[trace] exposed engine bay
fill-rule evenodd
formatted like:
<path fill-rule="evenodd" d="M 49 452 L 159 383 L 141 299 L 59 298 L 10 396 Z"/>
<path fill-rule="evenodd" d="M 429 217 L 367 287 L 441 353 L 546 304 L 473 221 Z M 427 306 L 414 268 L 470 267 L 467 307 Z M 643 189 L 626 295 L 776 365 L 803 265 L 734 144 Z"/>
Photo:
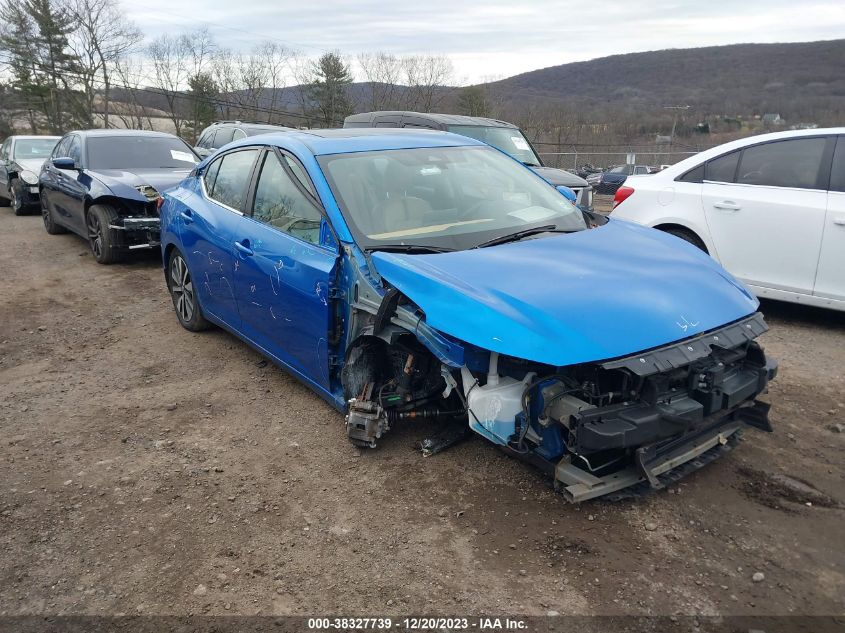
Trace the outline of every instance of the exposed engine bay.
<path fill-rule="evenodd" d="M 537 466 L 554 478 L 555 485 L 569 501 L 577 502 L 639 486 L 659 487 L 731 449 L 747 425 L 769 432 L 768 405 L 756 400 L 777 373 L 776 362 L 768 360 L 755 339 L 768 329 L 759 312 L 738 321 L 682 341 L 627 357 L 563 367 L 552 367 L 475 348 L 464 350 L 466 363 L 458 369 L 440 361 L 413 333 L 392 326 L 381 336 L 362 336 L 350 350 L 340 375 L 348 405 L 346 423 L 348 436 L 355 445 L 374 448 L 389 429 L 401 424 L 427 420 L 452 421 L 448 434 L 423 442 L 422 451 L 431 455 L 462 439 L 470 429 L 508 452 Z"/>

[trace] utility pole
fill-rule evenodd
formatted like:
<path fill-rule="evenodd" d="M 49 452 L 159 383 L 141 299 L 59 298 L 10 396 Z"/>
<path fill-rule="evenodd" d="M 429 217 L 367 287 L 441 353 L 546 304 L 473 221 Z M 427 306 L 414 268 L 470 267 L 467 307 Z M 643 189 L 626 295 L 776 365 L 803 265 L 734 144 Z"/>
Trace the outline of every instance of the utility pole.
<path fill-rule="evenodd" d="M 670 139 L 666 159 L 668 163 L 674 140 L 674 138 L 679 111 L 685 111 L 690 109 L 691 105 L 666 105 L 662 108 L 669 110 L 673 110 L 673 123 L 670 135 Z"/>

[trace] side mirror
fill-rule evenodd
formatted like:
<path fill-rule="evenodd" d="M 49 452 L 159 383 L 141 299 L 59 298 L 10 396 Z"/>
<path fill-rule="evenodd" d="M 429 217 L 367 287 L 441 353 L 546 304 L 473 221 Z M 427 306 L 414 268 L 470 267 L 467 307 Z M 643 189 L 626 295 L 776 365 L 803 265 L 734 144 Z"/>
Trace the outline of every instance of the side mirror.
<path fill-rule="evenodd" d="M 75 161 L 69 157 L 56 157 L 58 158 L 53 158 L 51 162 L 54 167 L 61 170 L 76 170 L 77 168 Z"/>
<path fill-rule="evenodd" d="M 570 188 L 563 185 L 556 186 L 556 188 L 560 193 L 572 203 L 576 203 L 577 198 L 577 194 Z"/>

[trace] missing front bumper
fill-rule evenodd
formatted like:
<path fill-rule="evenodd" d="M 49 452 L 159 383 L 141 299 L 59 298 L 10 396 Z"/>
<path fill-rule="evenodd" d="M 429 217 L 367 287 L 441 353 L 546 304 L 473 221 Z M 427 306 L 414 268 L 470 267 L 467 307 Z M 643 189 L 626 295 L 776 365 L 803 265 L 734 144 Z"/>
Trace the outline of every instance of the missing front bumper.
<path fill-rule="evenodd" d="M 758 401 L 751 406 L 738 409 L 728 417 L 697 431 L 657 444 L 641 447 L 635 452 L 633 465 L 605 476 L 598 477 L 572 463 L 570 455 L 563 458 L 555 467 L 555 487 L 571 502 L 579 502 L 619 492 L 637 486 L 659 489 L 687 474 L 700 468 L 731 450 L 738 441 L 744 427 L 751 426 L 769 431 L 768 414 L 769 405 Z"/>
<path fill-rule="evenodd" d="M 123 232 L 123 248 L 130 251 L 156 248 L 160 246 L 160 219 L 151 217 L 130 217 L 128 218 L 121 218 L 115 223 L 109 225 L 109 228 L 121 231 Z"/>

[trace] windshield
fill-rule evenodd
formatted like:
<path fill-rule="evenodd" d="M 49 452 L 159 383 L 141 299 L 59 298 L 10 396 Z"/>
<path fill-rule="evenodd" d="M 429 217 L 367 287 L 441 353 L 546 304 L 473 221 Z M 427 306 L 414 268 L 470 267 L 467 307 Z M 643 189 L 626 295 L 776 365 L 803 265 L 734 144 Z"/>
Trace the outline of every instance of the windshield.
<path fill-rule="evenodd" d="M 448 131 L 478 140 L 497 148 L 529 166 L 541 166 L 541 161 L 521 131 L 515 128 L 476 126 L 452 125 L 448 127 Z"/>
<path fill-rule="evenodd" d="M 383 246 L 414 246 L 459 250 L 476 247 L 495 238 L 538 227 L 548 227 L 552 230 L 575 231 L 587 228 L 583 214 L 552 186 L 516 161 L 488 147 L 437 147 L 379 151 L 323 156 L 318 159 L 352 232 L 363 249 Z"/>
<path fill-rule="evenodd" d="M 50 138 L 46 139 L 19 139 L 15 142 L 13 152 L 13 158 L 18 159 L 46 159 L 52 152 L 59 139 L 57 138 Z"/>
<path fill-rule="evenodd" d="M 608 170 L 608 174 L 609 173 L 631 174 L 631 166 L 627 165 L 621 165 Z"/>
<path fill-rule="evenodd" d="M 174 137 L 117 136 L 113 137 L 90 137 L 87 141 L 88 167 L 92 169 L 181 169 L 190 170 L 199 160 L 186 143 Z"/>

